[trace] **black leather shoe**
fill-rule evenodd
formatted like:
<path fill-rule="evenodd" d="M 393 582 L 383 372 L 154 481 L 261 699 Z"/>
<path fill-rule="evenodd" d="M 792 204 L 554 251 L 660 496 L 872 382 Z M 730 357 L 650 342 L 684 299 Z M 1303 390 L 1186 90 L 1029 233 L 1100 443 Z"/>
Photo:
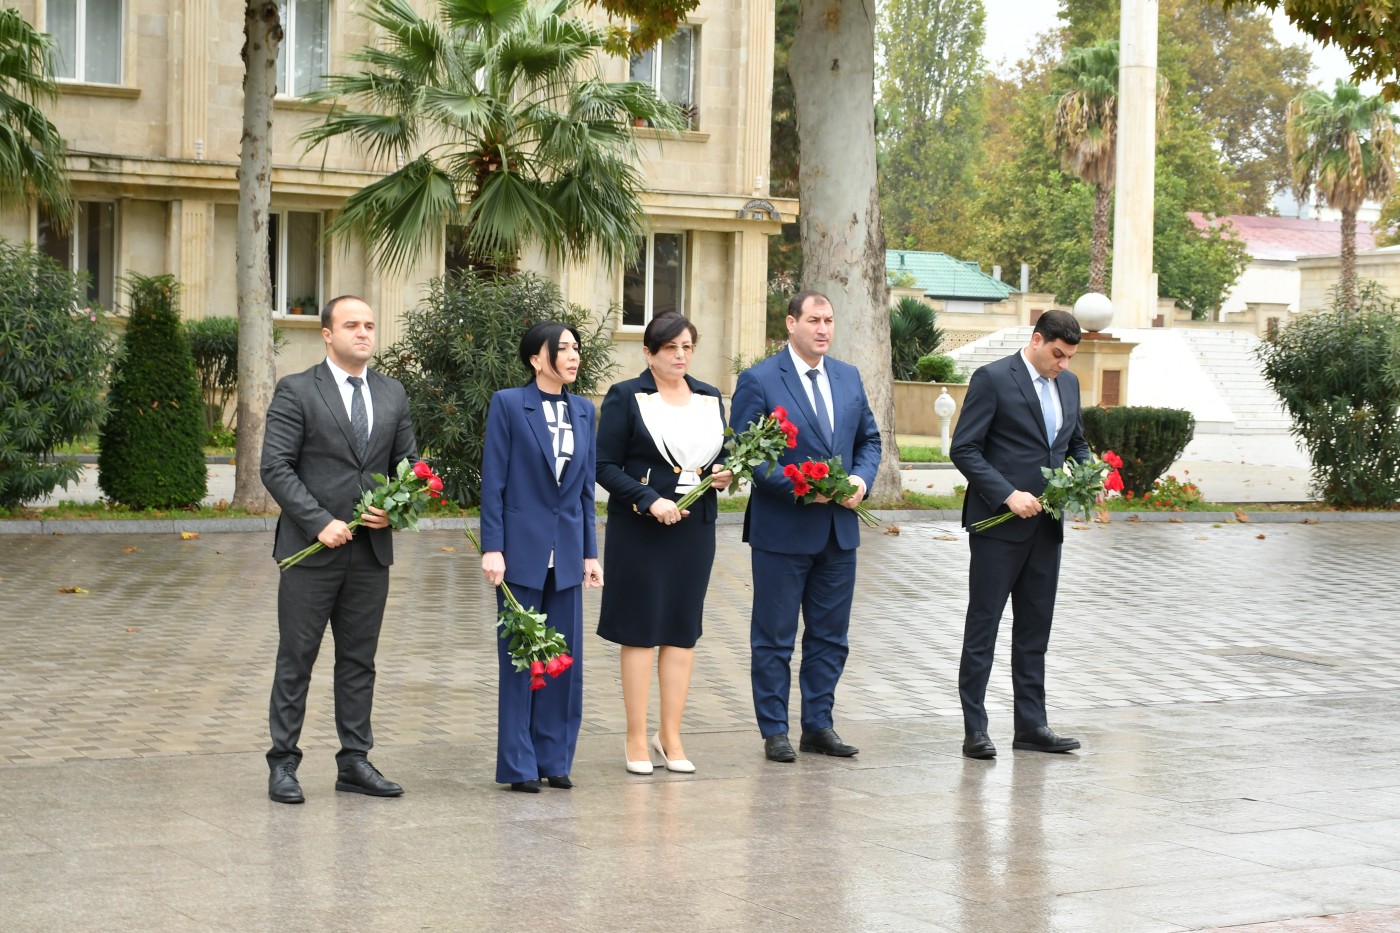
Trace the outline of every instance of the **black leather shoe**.
<path fill-rule="evenodd" d="M 837 733 L 830 727 L 813 732 L 805 732 L 800 735 L 799 749 L 803 752 L 814 752 L 836 757 L 850 757 L 858 754 L 858 748 L 843 742 Z"/>
<path fill-rule="evenodd" d="M 541 782 L 537 779 L 518 782 L 512 782 L 510 786 L 512 791 L 527 793 L 540 793 L 542 788 Z"/>
<path fill-rule="evenodd" d="M 997 753 L 994 745 L 986 731 L 973 731 L 967 733 L 962 748 L 964 757 L 980 760 L 994 759 Z"/>
<path fill-rule="evenodd" d="M 1080 748 L 1081 744 L 1078 739 L 1066 736 L 1060 736 L 1047 726 L 1042 726 L 1035 729 L 1014 734 L 1013 749 L 1058 753 L 1068 752 Z"/>
<path fill-rule="evenodd" d="M 560 789 L 570 789 L 575 786 L 567 774 L 564 775 L 550 776 L 545 779 L 550 787 Z"/>
<path fill-rule="evenodd" d="M 404 792 L 402 786 L 388 780 L 366 759 L 357 759 L 348 766 L 339 771 L 335 789 L 339 791 L 358 793 L 372 796 L 389 797 L 401 796 Z"/>
<path fill-rule="evenodd" d="M 300 785 L 296 776 L 297 764 L 292 762 L 285 762 L 272 769 L 269 777 L 268 794 L 272 801 L 287 804 L 301 804 L 305 799 Z"/>
<path fill-rule="evenodd" d="M 765 754 L 768 760 L 777 762 L 790 763 L 795 762 L 797 757 L 791 745 L 786 732 L 769 736 L 764 738 Z"/>

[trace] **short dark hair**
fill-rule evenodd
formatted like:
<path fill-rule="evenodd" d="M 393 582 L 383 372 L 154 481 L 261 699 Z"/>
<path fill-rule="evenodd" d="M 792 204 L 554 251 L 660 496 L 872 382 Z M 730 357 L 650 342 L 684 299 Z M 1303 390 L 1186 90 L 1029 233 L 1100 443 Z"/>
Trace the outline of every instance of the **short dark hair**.
<path fill-rule="evenodd" d="M 533 380 L 535 372 L 530 362 L 531 357 L 540 352 L 543 347 L 547 347 L 551 369 L 556 367 L 560 337 L 566 332 L 570 333 L 582 347 L 582 342 L 578 331 L 571 325 L 555 321 L 543 321 L 532 325 L 522 337 L 519 349 L 519 358 Z"/>
<path fill-rule="evenodd" d="M 332 321 L 334 312 L 339 303 L 349 300 L 357 300 L 369 305 L 357 296 L 348 294 L 335 297 L 326 302 L 322 308 L 320 314 L 320 321 L 322 329 L 330 329 L 332 325 Z"/>
<path fill-rule="evenodd" d="M 643 345 L 649 353 L 656 354 L 668 343 L 677 337 L 684 331 L 688 330 L 693 343 L 698 343 L 698 332 L 694 324 L 678 312 L 668 311 L 653 318 L 647 325 L 643 335 Z"/>
<path fill-rule="evenodd" d="M 818 299 L 819 303 L 831 306 L 830 299 L 822 293 L 814 290 L 802 290 L 795 294 L 789 301 L 787 315 L 794 318 L 800 319 L 804 305 L 809 298 Z"/>
<path fill-rule="evenodd" d="M 1041 334 L 1045 343 L 1059 340 L 1069 345 L 1078 345 L 1083 337 L 1080 324 L 1070 312 L 1059 310 L 1050 310 L 1041 314 L 1036 322 L 1033 333 Z"/>

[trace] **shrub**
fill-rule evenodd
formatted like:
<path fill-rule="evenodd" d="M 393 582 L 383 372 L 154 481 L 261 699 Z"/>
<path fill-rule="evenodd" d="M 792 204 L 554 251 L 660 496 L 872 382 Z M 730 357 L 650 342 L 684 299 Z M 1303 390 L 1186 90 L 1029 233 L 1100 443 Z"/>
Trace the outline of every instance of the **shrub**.
<path fill-rule="evenodd" d="M 1204 500 L 1198 487 L 1189 480 L 1189 471 L 1187 471 L 1188 479 L 1183 481 L 1170 474 L 1163 479 L 1155 481 L 1150 489 L 1137 498 L 1134 493 L 1125 492 L 1122 498 L 1110 500 L 1117 503 L 1123 510 L 1177 512 L 1191 510 Z"/>
<path fill-rule="evenodd" d="M 936 327 L 936 313 L 930 306 L 914 297 L 901 298 L 891 309 L 890 318 L 891 355 L 893 378 L 897 380 L 910 380 L 915 378 L 917 362 L 922 357 L 936 351 L 943 338 L 942 331 Z"/>
<path fill-rule="evenodd" d="M 967 382 L 968 377 L 957 369 L 956 361 L 950 356 L 943 354 L 930 354 L 919 358 L 916 367 L 916 376 L 919 381 L 947 383 L 963 383 Z"/>
<path fill-rule="evenodd" d="M 768 358 L 774 355 L 786 346 L 785 341 L 770 341 L 765 344 L 764 350 L 760 353 L 747 358 L 739 354 L 729 359 L 732 374 L 737 377 L 746 370 Z"/>
<path fill-rule="evenodd" d="M 93 430 L 102 415 L 102 391 L 112 346 L 99 309 L 85 308 L 83 279 L 30 248 L 0 241 L 0 507 L 12 507 L 46 496 L 56 488 L 77 480 L 83 470 L 74 456 L 55 456 L 54 450 Z"/>
<path fill-rule="evenodd" d="M 209 317 L 201 319 L 185 321 L 183 326 L 193 358 L 204 403 L 205 427 L 211 446 L 233 446 L 215 442 L 225 440 L 234 429 L 223 431 L 223 415 L 228 409 L 228 403 L 236 396 L 238 369 L 238 330 L 237 319 L 232 317 Z M 273 327 L 274 353 L 280 352 L 286 342 L 280 328 Z"/>
<path fill-rule="evenodd" d="M 1293 420 L 1292 432 L 1306 446 L 1311 461 L 1313 492 L 1333 506 L 1391 507 L 1400 497 L 1400 335 L 1400 307 L 1375 282 L 1365 282 L 1359 287 L 1355 312 L 1342 309 L 1335 291 L 1331 309 L 1299 317 L 1257 348 L 1265 375 Z"/>
<path fill-rule="evenodd" d="M 500 389 L 525 384 L 529 378 L 517 356 L 519 340 L 530 325 L 540 320 L 556 320 L 576 326 L 582 338 L 580 371 L 569 391 L 582 395 L 595 393 L 615 368 L 612 342 L 587 309 L 565 302 L 554 284 L 531 274 L 502 275 L 491 279 L 463 274 L 433 280 L 424 303 L 403 317 L 401 339 L 380 354 L 375 367 L 401 381 L 407 391 L 416 440 L 443 480 L 445 495 L 465 507 L 478 502 L 486 420 L 492 394 Z"/>
<path fill-rule="evenodd" d="M 1100 452 L 1112 450 L 1123 459 L 1124 465 L 1119 471 L 1124 484 L 1124 495 L 1130 492 L 1139 497 L 1153 489 L 1154 482 L 1179 458 L 1194 435 L 1195 419 L 1189 411 L 1175 409 L 1127 406 L 1111 408 L 1085 408 L 1082 417 L 1086 439 L 1091 449 Z"/>
<path fill-rule="evenodd" d="M 99 484 L 109 499 L 132 508 L 177 508 L 197 505 L 207 492 L 207 471 L 202 450 L 205 437 L 203 401 L 189 345 L 179 321 L 178 302 L 179 283 L 172 277 L 132 275 L 124 284 L 129 296 L 130 316 L 109 390 L 109 406 L 99 437 Z"/>

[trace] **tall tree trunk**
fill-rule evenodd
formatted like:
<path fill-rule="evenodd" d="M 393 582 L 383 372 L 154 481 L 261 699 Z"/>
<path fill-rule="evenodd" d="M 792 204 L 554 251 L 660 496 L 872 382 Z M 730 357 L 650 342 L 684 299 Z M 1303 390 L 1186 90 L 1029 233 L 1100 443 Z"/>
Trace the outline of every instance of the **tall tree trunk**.
<path fill-rule="evenodd" d="M 1112 190 L 1108 184 L 1101 181 L 1094 185 L 1094 202 L 1089 279 L 1089 291 L 1104 294 L 1108 247 L 1110 210 Z"/>
<path fill-rule="evenodd" d="M 260 481 L 260 457 L 265 415 L 273 393 L 275 378 L 271 288 L 268 258 L 268 238 L 272 164 L 271 131 L 278 50 L 283 37 L 277 0 L 247 0 L 245 11 L 245 42 L 242 53 L 245 68 L 243 126 L 239 171 L 239 205 L 237 227 L 238 384 L 236 462 L 234 505 L 255 512 L 271 511 L 275 504 Z"/>
<path fill-rule="evenodd" d="M 1341 229 L 1340 278 L 1340 295 L 1343 308 L 1348 311 L 1354 311 L 1356 307 L 1356 209 L 1349 207 L 1342 210 Z"/>
<path fill-rule="evenodd" d="M 874 0 L 802 0 L 788 68 L 793 85 L 800 152 L 799 188 L 804 287 L 819 290 L 831 298 L 837 321 L 837 356 L 860 368 L 872 409 L 881 429 L 884 453 L 872 495 L 880 498 L 897 497 L 901 489 L 894 419 L 889 305 L 885 271 L 885 248 L 878 203 L 874 117 Z"/>

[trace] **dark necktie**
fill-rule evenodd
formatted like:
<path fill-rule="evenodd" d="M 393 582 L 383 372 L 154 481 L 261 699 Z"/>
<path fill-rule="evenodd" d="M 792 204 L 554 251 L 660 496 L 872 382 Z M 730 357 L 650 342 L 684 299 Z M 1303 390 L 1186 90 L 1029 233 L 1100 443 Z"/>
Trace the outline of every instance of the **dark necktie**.
<path fill-rule="evenodd" d="M 825 401 L 818 382 L 819 370 L 815 368 L 808 370 L 806 374 L 812 384 L 813 403 L 816 414 L 818 432 L 825 443 L 830 447 L 832 439 L 831 431 L 832 427 Z"/>
<path fill-rule="evenodd" d="M 363 460 L 367 447 L 369 435 L 369 425 L 366 406 L 361 388 L 364 380 L 360 377 L 348 376 L 347 381 L 352 387 L 351 410 L 351 422 L 358 457 Z"/>

